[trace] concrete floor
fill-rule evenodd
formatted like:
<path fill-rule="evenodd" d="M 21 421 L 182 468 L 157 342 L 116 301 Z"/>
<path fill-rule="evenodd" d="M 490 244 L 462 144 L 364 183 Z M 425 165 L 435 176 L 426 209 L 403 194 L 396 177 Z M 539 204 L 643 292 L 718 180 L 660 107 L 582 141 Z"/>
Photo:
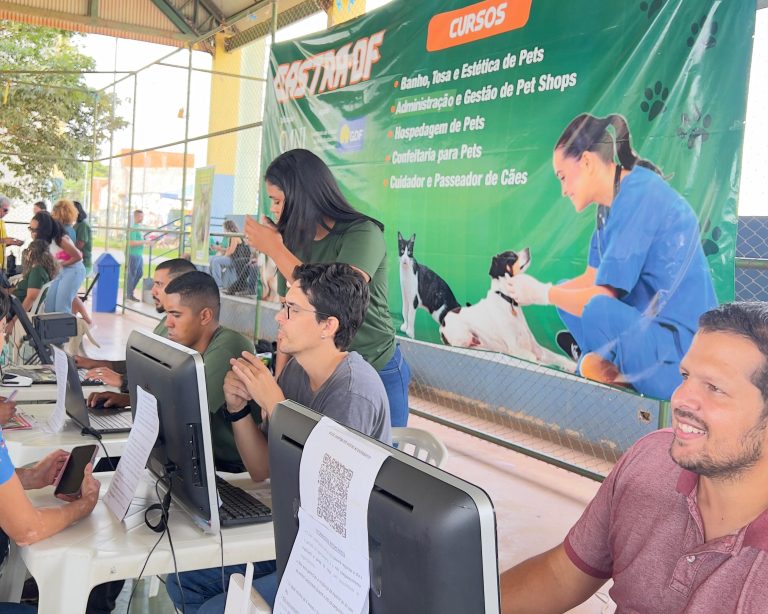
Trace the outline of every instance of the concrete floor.
<path fill-rule="evenodd" d="M 408 425 L 430 431 L 445 443 L 451 455 L 443 469 L 483 488 L 494 502 L 497 520 L 499 567 L 502 571 L 527 558 L 557 545 L 577 519 L 598 488 L 598 483 L 420 417 L 412 416 Z M 128 310 L 124 315 L 95 313 L 93 334 L 102 346 L 98 349 L 85 342 L 88 354 L 94 358 L 123 359 L 125 343 L 131 331 L 138 328 L 151 330 L 157 321 L 152 318 Z M 137 591 L 143 598 L 134 597 L 131 612 L 171 612 L 161 585 L 159 597 L 147 600 L 147 590 L 142 583 Z M 571 612 L 579 614 L 608 614 L 616 608 L 609 599 L 606 587 L 588 601 Z M 115 612 L 124 612 L 128 595 L 124 596 Z M 152 311 L 143 306 L 145 313 Z"/>

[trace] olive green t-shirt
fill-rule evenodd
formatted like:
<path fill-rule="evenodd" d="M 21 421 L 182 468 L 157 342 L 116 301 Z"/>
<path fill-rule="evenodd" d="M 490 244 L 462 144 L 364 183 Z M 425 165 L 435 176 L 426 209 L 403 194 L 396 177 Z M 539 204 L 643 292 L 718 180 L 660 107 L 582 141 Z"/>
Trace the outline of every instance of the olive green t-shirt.
<path fill-rule="evenodd" d="M 83 263 L 87 270 L 90 270 L 92 266 L 92 232 L 90 226 L 85 222 L 78 222 L 75 226 L 76 241 L 82 241 L 84 245 L 81 250 L 83 257 Z"/>
<path fill-rule="evenodd" d="M 23 302 L 27 295 L 28 289 L 40 289 L 42 286 L 50 281 L 50 276 L 42 265 L 36 265 L 29 270 L 28 274 L 24 275 L 17 285 L 14 290 L 14 294 L 19 300 Z"/>
<path fill-rule="evenodd" d="M 222 418 L 218 410 L 224 403 L 223 383 L 225 376 L 230 369 L 230 359 L 241 356 L 243 351 L 254 352 L 254 344 L 240 334 L 224 327 L 219 326 L 202 356 L 204 364 L 213 451 L 217 466 L 223 462 L 231 467 L 220 467 L 231 472 L 235 468 L 231 465 L 237 465 L 242 472 L 244 468 L 235 441 L 231 423 Z M 261 421 L 260 410 L 253 404 L 252 417 L 257 424 Z"/>
<path fill-rule="evenodd" d="M 393 356 L 395 348 L 395 333 L 388 305 L 388 296 L 386 250 L 383 233 L 376 224 L 368 220 L 360 222 L 344 223 L 337 222 L 330 233 L 322 239 L 314 241 L 311 246 L 309 257 L 301 258 L 304 263 L 321 263 L 338 262 L 348 264 L 362 270 L 370 276 L 370 303 L 363 323 L 353 339 L 348 350 L 357 352 L 379 372 Z M 279 290 L 281 295 L 285 296 L 286 284 L 281 275 Z"/>

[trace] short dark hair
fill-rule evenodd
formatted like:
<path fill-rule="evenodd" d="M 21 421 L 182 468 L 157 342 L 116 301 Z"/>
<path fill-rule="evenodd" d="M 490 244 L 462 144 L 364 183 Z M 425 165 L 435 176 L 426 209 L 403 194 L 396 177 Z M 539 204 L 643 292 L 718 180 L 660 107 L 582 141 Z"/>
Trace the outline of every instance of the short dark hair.
<path fill-rule="evenodd" d="M 214 317 L 218 321 L 220 310 L 220 298 L 219 289 L 214 279 L 209 274 L 199 271 L 193 271 L 180 275 L 171 281 L 165 288 L 166 295 L 178 293 L 181 297 L 181 303 L 199 312 L 204 308 L 213 309 Z"/>
<path fill-rule="evenodd" d="M 299 284 L 312 306 L 319 312 L 316 316 L 318 323 L 330 316 L 336 317 L 339 322 L 339 327 L 334 337 L 334 343 L 339 350 L 346 350 L 363 322 L 369 302 L 369 287 L 362 275 L 349 265 L 341 263 L 326 263 L 322 264 L 303 264 L 296 267 L 293 274 L 295 282 Z"/>
<path fill-rule="evenodd" d="M 182 258 L 174 258 L 163 262 L 158 265 L 155 270 L 167 270 L 169 276 L 174 279 L 180 275 L 195 271 L 197 270 L 194 264 L 189 260 Z"/>
<path fill-rule="evenodd" d="M 47 211 L 47 203 L 43 200 L 39 200 L 33 204 L 33 207 L 39 207 L 37 208 L 43 211 Z"/>
<path fill-rule="evenodd" d="M 759 390 L 766 404 L 763 413 L 764 417 L 768 416 L 768 302 L 752 301 L 754 302 L 739 302 L 727 303 L 704 313 L 699 319 L 699 330 L 704 333 L 713 332 L 725 332 L 741 336 L 754 343 L 763 356 L 763 366 L 752 375 L 752 381 Z"/>

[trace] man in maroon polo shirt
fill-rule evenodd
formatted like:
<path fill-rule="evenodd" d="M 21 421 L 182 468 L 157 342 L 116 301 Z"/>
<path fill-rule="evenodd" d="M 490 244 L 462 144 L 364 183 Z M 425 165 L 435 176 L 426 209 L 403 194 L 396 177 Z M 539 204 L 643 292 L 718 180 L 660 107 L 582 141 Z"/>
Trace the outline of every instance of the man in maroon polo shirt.
<path fill-rule="evenodd" d="M 609 593 L 621 612 L 671 614 L 681 612 L 734 612 L 753 614 L 768 612 L 768 303 L 728 303 L 702 315 L 699 330 L 681 365 L 683 382 L 672 395 L 673 427 L 647 435 L 626 451 L 562 544 L 503 573 L 501 580 L 503 613 L 565 612 L 587 599 L 610 577 L 615 582 Z"/>

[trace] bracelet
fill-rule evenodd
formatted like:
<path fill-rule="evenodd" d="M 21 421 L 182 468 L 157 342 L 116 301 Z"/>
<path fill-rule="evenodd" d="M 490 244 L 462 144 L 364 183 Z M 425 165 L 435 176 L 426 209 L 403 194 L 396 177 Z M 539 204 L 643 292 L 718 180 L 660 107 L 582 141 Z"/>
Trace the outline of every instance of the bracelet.
<path fill-rule="evenodd" d="M 242 419 L 250 415 L 251 413 L 251 409 L 250 404 L 246 404 L 244 408 L 236 412 L 229 412 L 226 408 L 226 403 L 220 407 L 220 413 L 222 413 L 224 419 L 229 423 L 233 423 Z"/>

